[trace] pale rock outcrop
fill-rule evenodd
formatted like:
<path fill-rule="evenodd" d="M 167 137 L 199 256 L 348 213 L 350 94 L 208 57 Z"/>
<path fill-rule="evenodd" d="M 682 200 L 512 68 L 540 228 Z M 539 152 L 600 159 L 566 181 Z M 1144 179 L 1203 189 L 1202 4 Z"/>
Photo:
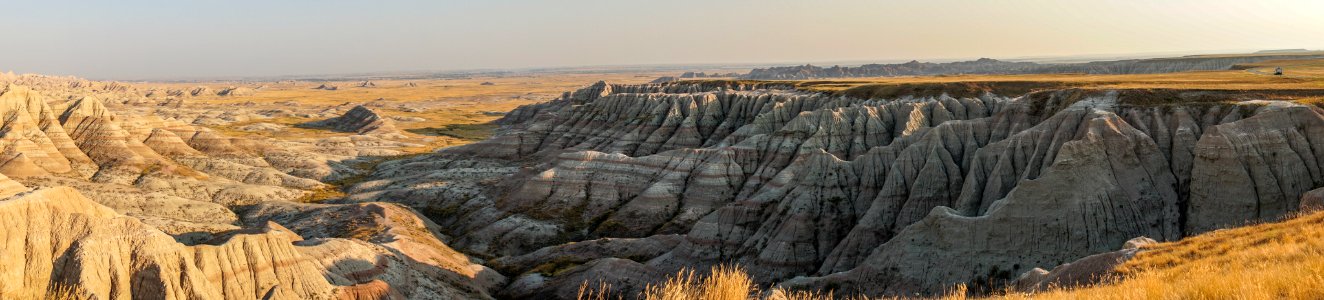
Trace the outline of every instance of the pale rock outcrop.
<path fill-rule="evenodd" d="M 120 126 L 116 116 L 97 99 L 92 97 L 85 97 L 72 103 L 60 116 L 60 122 L 81 151 L 102 167 L 93 180 L 116 182 L 130 182 L 143 173 L 157 171 L 186 175 L 190 174 L 190 170 L 183 170 L 153 151 L 139 140 L 133 139 L 131 134 Z"/>
<path fill-rule="evenodd" d="M 4 147 L 3 152 L 8 160 L 21 154 L 34 164 L 51 173 L 67 173 L 80 169 L 84 170 L 93 169 L 92 160 L 82 152 L 66 132 L 56 117 L 56 113 L 39 94 L 26 87 L 10 84 L 0 91 L 0 113 L 3 117 L 0 127 L 4 129 L 0 139 L 0 146 Z"/>
<path fill-rule="evenodd" d="M 143 140 L 143 144 L 159 154 L 169 157 L 190 156 L 202 156 L 203 153 L 193 148 L 175 133 L 169 130 L 161 128 L 157 128 L 152 130 L 151 134 L 147 138 Z"/>
<path fill-rule="evenodd" d="M 61 181 L 56 178 L 73 178 L 92 181 L 84 187 L 99 191 L 125 188 L 145 193 L 157 193 L 197 201 L 230 205 L 269 200 L 291 200 L 308 193 L 300 190 L 325 188 L 317 180 L 340 172 L 331 168 L 335 161 L 347 158 L 309 153 L 277 154 L 282 147 L 249 139 L 228 137 L 170 116 L 163 118 L 130 105 L 110 107 L 105 103 L 128 103 L 123 100 L 107 101 L 100 97 L 122 97 L 135 91 L 116 85 L 106 90 L 87 90 L 100 85 L 94 82 L 73 81 L 69 79 L 25 75 L 6 84 L 0 96 L 0 113 L 6 116 L 2 125 L 6 131 L 0 138 L 0 170 L 26 183 L 40 183 L 44 186 L 70 185 L 79 181 Z M 205 113 L 223 119 L 243 119 L 245 114 L 223 110 L 209 110 Z M 46 100 L 53 94 L 76 100 L 63 102 Z M 25 83 L 40 87 L 39 91 L 12 83 Z M 285 170 L 304 175 L 311 177 L 295 177 Z M 140 105 L 153 110 L 151 103 L 145 102 Z M 117 200 L 93 196 L 94 200 Z"/>
<path fill-rule="evenodd" d="M 7 242 L 0 245 L 0 275 L 7 284 L 0 294 L 17 295 L 26 291 L 45 291 L 53 284 L 75 285 L 76 294 L 101 298 L 130 298 L 256 299 L 273 287 L 279 286 L 278 299 L 331 299 L 337 295 L 337 287 L 327 280 L 323 271 L 313 258 L 304 254 L 285 236 L 268 233 L 235 236 L 220 245 L 185 246 L 163 233 L 84 198 L 71 188 L 53 188 L 26 193 L 0 202 L 0 219 L 6 230 L 0 233 Z"/>
<path fill-rule="evenodd" d="M 29 189 L 20 183 L 13 180 L 2 174 L 0 174 L 0 198 L 7 198 L 16 194 L 28 191 Z"/>
<path fill-rule="evenodd" d="M 20 153 L 0 163 L 0 174 L 4 174 L 10 177 L 14 177 L 18 178 L 48 175 L 50 174 L 43 168 L 37 165 L 23 153 Z"/>
<path fill-rule="evenodd" d="M 308 238 L 336 238 L 355 239 L 373 243 L 401 257 L 405 261 L 396 261 L 394 266 L 380 266 L 384 262 L 377 262 L 377 268 L 389 269 L 413 280 L 396 280 L 402 282 L 417 282 L 417 285 L 392 285 L 392 289 L 404 291 L 415 289 L 420 290 L 409 294 L 419 295 L 429 293 L 448 294 L 477 293 L 485 297 L 487 291 L 505 284 L 505 277 L 486 267 L 470 261 L 468 257 L 447 247 L 439 237 L 436 224 L 418 216 L 413 210 L 397 204 L 375 203 L 328 205 L 268 202 L 249 209 L 243 217 L 245 223 L 258 224 L 273 221 L 286 224 L 301 236 Z M 460 291 L 449 290 L 456 286 L 463 287 Z M 440 285 L 428 281 L 444 281 Z M 433 289 L 446 289 L 439 292 Z"/>
<path fill-rule="evenodd" d="M 28 192 L 0 201 L 0 221 L 7 230 L 0 233 L 6 243 L 0 243 L 0 278 L 8 282 L 0 291 L 0 297 L 42 296 L 52 284 L 68 285 L 80 297 L 152 299 L 255 299 L 271 294 L 276 299 L 490 299 L 486 292 L 448 270 L 423 268 L 414 260 L 417 252 L 432 249 L 390 248 L 401 245 L 399 240 L 382 245 L 359 240 L 321 237 L 306 240 L 294 231 L 271 221 L 256 222 L 255 227 L 218 232 L 201 244 L 186 245 L 135 218 L 122 215 L 84 198 L 73 189 L 61 187 Z M 408 237 L 422 224 L 396 223 L 377 233 L 389 240 Z M 149 222 L 177 230 L 204 228 L 180 222 L 159 222 L 149 218 Z M 402 217 L 388 214 L 381 217 L 394 222 Z M 356 228 L 376 232 L 376 227 Z"/>

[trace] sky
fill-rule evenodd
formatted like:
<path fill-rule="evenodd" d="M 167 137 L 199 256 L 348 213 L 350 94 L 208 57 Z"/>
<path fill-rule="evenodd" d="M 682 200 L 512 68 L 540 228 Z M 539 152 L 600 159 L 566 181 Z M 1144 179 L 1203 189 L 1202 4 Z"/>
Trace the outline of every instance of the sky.
<path fill-rule="evenodd" d="M 0 70 L 121 80 L 331 74 L 376 72 L 662 64 L 787 63 L 962 58 L 1005 58 L 1105 54 L 1298 48 L 1324 49 L 1324 1 L 1292 0 L 1240 1 L 1206 0 L 1088 1 L 1036 0 L 971 1 L 789 0 L 598 0 L 268 1 L 227 0 L 151 1 L 0 0 Z"/>

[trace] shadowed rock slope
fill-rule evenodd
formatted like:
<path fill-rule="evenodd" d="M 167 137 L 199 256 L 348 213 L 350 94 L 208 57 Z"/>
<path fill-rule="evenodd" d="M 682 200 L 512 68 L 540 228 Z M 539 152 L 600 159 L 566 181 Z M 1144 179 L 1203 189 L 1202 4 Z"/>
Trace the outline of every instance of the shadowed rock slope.
<path fill-rule="evenodd" d="M 337 131 L 350 132 L 367 135 L 379 135 L 398 136 L 402 133 L 394 126 L 394 121 L 383 117 L 366 107 L 359 105 L 347 111 L 342 115 L 337 117 L 306 124 L 307 126 L 320 127 L 326 127 Z"/>
<path fill-rule="evenodd" d="M 519 108 L 502 120 L 505 131 L 486 141 L 383 164 L 344 201 L 392 201 L 415 207 L 438 223 L 456 249 L 495 259 L 501 270 L 518 278 L 502 292 L 510 296 L 573 297 L 581 279 L 607 280 L 617 289 L 639 288 L 657 274 L 720 263 L 743 264 L 759 283 L 860 292 L 871 295 L 934 293 L 961 282 L 983 290 L 996 289 L 1019 274 L 1119 248 L 1127 240 L 1141 236 L 1167 241 L 1250 220 L 1276 219 L 1297 209 L 1302 193 L 1324 184 L 1324 150 L 1324 117 L 1318 108 L 1286 102 L 1243 101 L 1234 92 L 1213 92 L 1227 101 L 1178 101 L 1153 106 L 1146 91 L 1045 91 L 1008 97 L 992 91 L 977 97 L 903 97 L 891 99 L 858 99 L 789 90 L 774 84 L 673 83 L 626 85 L 599 83 L 551 102 Z M 1209 91 L 1174 96 L 1208 99 Z"/>

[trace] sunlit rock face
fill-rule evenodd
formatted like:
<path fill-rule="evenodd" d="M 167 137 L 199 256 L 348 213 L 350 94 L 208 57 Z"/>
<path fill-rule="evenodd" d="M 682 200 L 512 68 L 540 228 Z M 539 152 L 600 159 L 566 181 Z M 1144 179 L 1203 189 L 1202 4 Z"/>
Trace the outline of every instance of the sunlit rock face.
<path fill-rule="evenodd" d="M 331 141 L 287 142 L 228 136 L 221 130 L 158 114 L 161 106 L 174 113 L 194 109 L 178 101 L 185 93 L 145 92 L 128 85 L 49 76 L 0 74 L 0 218 L 5 229 L 0 232 L 0 299 L 33 299 L 67 297 L 94 299 L 442 299 L 488 299 L 507 279 L 447 246 L 436 225 L 409 208 L 393 203 L 315 204 L 297 202 L 313 191 L 331 187 L 321 181 L 354 175 L 342 165 L 361 156 L 398 154 L 397 148 L 412 144 L 389 141 L 390 121 L 350 111 L 343 119 L 370 129 Z M 249 90 L 226 91 L 227 96 L 240 97 Z M 49 291 L 65 292 L 69 295 L 51 295 Z"/>

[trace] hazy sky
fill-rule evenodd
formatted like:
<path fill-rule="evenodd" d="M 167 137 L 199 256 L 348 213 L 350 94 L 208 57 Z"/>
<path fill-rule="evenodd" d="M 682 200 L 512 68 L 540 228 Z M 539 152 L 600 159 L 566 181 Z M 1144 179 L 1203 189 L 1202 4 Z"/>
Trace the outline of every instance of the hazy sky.
<path fill-rule="evenodd" d="M 759 63 L 1031 56 L 1243 49 L 1324 48 L 1324 1 L 1198 1 L 1190 0 L 1106 1 L 1017 0 L 1011 1 L 748 0 L 592 1 L 563 0 L 367 1 L 6 1 L 0 2 L 0 71 L 6 70 L 111 79 L 317 74 L 357 72 L 602 65 L 699 63 Z"/>

